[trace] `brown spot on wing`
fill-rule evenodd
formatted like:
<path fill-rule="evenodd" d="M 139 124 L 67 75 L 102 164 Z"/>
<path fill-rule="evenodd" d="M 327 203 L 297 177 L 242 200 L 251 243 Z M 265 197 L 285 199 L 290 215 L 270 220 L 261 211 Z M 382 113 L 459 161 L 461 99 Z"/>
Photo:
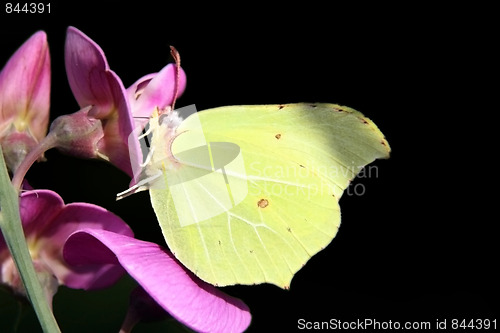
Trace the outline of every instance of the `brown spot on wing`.
<path fill-rule="evenodd" d="M 281 134 L 279 133 L 275 135 L 275 138 L 279 140 L 281 138 Z"/>
<path fill-rule="evenodd" d="M 269 204 L 268 200 L 266 199 L 260 199 L 257 204 L 259 206 L 257 207 L 263 208 L 267 207 Z"/>

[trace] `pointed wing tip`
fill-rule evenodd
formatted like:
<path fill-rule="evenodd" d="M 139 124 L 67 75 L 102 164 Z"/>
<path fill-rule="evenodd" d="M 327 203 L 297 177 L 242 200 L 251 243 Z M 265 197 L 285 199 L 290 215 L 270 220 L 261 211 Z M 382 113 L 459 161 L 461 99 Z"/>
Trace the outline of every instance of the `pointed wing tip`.
<path fill-rule="evenodd" d="M 382 159 L 386 159 L 390 158 L 390 153 L 391 155 L 392 150 L 388 142 L 384 137 L 382 141 L 381 139 L 381 144 L 384 146 L 386 153 L 382 158 Z"/>

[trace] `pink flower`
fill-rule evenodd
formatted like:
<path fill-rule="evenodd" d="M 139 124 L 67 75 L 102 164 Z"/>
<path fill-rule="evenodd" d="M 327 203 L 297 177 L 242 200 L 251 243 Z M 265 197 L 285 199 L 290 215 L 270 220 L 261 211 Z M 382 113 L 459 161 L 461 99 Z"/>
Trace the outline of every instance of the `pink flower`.
<path fill-rule="evenodd" d="M 9 170 L 15 171 L 24 158 L 35 145 L 45 137 L 49 119 L 50 95 L 50 58 L 46 34 L 41 30 L 33 35 L 14 53 L 0 73 L 0 139 Z"/>
<path fill-rule="evenodd" d="M 176 88 L 179 96 L 184 90 L 186 81 L 184 72 L 181 70 L 179 74 L 179 87 L 176 87 L 177 72 L 175 66 L 170 64 L 157 74 L 149 74 L 138 81 L 127 90 L 118 76 L 110 69 L 103 51 L 96 43 L 76 28 L 70 27 L 67 32 L 65 51 L 66 70 L 70 86 L 79 106 L 83 108 L 91 106 L 87 116 L 102 120 L 102 133 L 96 142 L 93 155 L 108 160 L 133 177 L 130 155 L 141 158 L 139 145 L 137 141 L 133 141 L 129 147 L 128 138 L 134 128 L 134 117 L 140 117 L 147 120 L 156 107 L 163 109 L 173 104 Z M 137 153 L 130 154 L 129 149 Z"/>
<path fill-rule="evenodd" d="M 146 75 L 137 81 L 127 89 L 127 97 L 131 106 L 133 117 L 138 119 L 149 118 L 155 109 L 164 110 L 173 104 L 176 91 L 176 78 L 177 72 L 174 64 L 168 64 L 158 73 L 154 73 Z M 179 84 L 177 94 L 179 96 L 184 92 L 186 84 L 186 77 L 182 67 L 179 74 Z"/>
<path fill-rule="evenodd" d="M 49 190 L 31 190 L 21 194 L 20 207 L 21 217 L 29 249 L 37 272 L 49 302 L 61 284 L 77 289 L 95 289 L 108 287 L 116 282 L 127 271 L 157 303 L 177 320 L 198 331 L 223 332 L 237 332 L 245 330 L 250 323 L 251 317 L 247 306 L 240 300 L 230 296 L 202 281 L 180 264 L 173 255 L 156 244 L 134 239 L 132 231 L 123 220 L 103 208 L 88 203 L 77 203 L 65 204 L 58 194 Z M 19 275 L 1 234 L 0 235 L 0 283 L 9 285 L 16 293 L 25 294 Z"/>
<path fill-rule="evenodd" d="M 114 265 L 107 265 L 80 267 L 71 267 L 64 261 L 62 253 L 64 243 L 71 234 L 78 230 L 89 228 L 93 230 L 102 230 L 132 237 L 133 233 L 126 223 L 117 216 L 101 207 L 85 203 L 72 203 L 66 205 L 58 194 L 49 190 L 30 190 L 21 194 L 20 203 L 20 215 L 29 249 L 37 272 L 46 292 L 47 299 L 51 301 L 53 294 L 57 291 L 57 287 L 62 284 L 72 288 L 94 289 L 107 287 L 115 283 L 124 272 L 121 267 Z M 24 294 L 24 290 L 17 270 L 2 235 L 0 233 L 0 282 L 8 285 L 16 292 Z M 80 248 L 81 252 L 85 253 L 88 249 Z"/>
<path fill-rule="evenodd" d="M 104 230 L 90 229 L 85 229 L 76 232 L 69 237 L 64 248 L 64 259 L 74 267 L 80 267 L 106 265 L 114 265 L 123 267 L 159 305 L 180 322 L 199 332 L 243 332 L 250 323 L 251 317 L 248 307 L 240 300 L 229 296 L 208 283 L 202 281 L 179 263 L 171 253 L 156 244 L 138 240 L 130 236 Z M 88 250 L 81 251 L 82 247 Z"/>

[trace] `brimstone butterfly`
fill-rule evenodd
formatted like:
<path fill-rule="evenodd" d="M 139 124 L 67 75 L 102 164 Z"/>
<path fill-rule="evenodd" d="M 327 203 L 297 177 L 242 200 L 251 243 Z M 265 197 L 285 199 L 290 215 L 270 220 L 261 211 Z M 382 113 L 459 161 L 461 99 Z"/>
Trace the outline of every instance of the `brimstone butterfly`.
<path fill-rule="evenodd" d="M 198 112 L 179 123 L 175 111 L 151 119 L 152 148 L 143 172 L 148 179 L 155 179 L 149 187 L 152 204 L 169 248 L 181 262 L 203 280 L 215 285 L 271 283 L 283 288 L 289 288 L 292 277 L 315 254 L 327 246 L 335 236 L 340 225 L 339 199 L 350 182 L 363 167 L 378 158 L 388 158 L 390 151 L 389 144 L 373 122 L 351 108 L 330 104 L 301 104 L 281 105 L 227 106 Z"/>

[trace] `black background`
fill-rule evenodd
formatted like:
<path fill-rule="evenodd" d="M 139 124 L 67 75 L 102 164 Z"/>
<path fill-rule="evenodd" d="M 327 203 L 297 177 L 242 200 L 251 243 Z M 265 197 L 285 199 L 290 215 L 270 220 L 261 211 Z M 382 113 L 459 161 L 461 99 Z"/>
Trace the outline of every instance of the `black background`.
<path fill-rule="evenodd" d="M 198 110 L 231 104 L 270 104 L 300 102 L 332 102 L 353 107 L 372 119 L 386 136 L 393 150 L 390 160 L 376 161 L 378 177 L 358 179 L 354 184 L 364 184 L 366 191 L 363 196 L 345 195 L 341 200 L 342 224 L 337 236 L 327 248 L 313 257 L 294 278 L 288 292 L 271 285 L 226 287 L 225 292 L 244 299 L 253 313 L 253 322 L 248 331 L 271 330 L 294 331 L 300 318 L 310 321 L 373 319 L 381 321 L 417 320 L 434 322 L 447 318 L 467 319 L 496 318 L 498 311 L 498 249 L 495 230 L 499 217 L 487 213 L 489 198 L 497 198 L 493 184 L 495 149 L 482 150 L 496 141 L 482 134 L 495 134 L 485 127 L 498 109 L 483 104 L 495 89 L 487 80 L 497 80 L 492 73 L 493 24 L 486 8 L 386 7 L 356 5 L 352 7 L 290 6 L 274 9 L 264 5 L 198 6 L 179 8 L 173 4 L 137 2 L 51 4 L 52 14 L 5 14 L 2 9 L 0 28 L 1 45 L 0 60 L 1 65 L 36 30 L 43 29 L 48 33 L 53 72 L 51 118 L 78 110 L 65 76 L 63 50 L 66 29 L 70 24 L 80 29 L 102 47 L 112 68 L 127 86 L 146 73 L 155 72 L 171 61 L 168 45 L 174 45 L 180 53 L 188 81 L 186 92 L 177 102 L 177 106 L 196 104 Z M 116 203 L 113 196 L 127 187 L 128 178 L 110 165 L 97 161 L 82 161 L 51 151 L 46 154 L 48 161 L 34 167 L 27 176 L 33 187 L 55 189 L 67 202 L 84 201 L 104 206 L 122 217 L 134 229 L 137 238 L 164 244 L 146 193 Z"/>

